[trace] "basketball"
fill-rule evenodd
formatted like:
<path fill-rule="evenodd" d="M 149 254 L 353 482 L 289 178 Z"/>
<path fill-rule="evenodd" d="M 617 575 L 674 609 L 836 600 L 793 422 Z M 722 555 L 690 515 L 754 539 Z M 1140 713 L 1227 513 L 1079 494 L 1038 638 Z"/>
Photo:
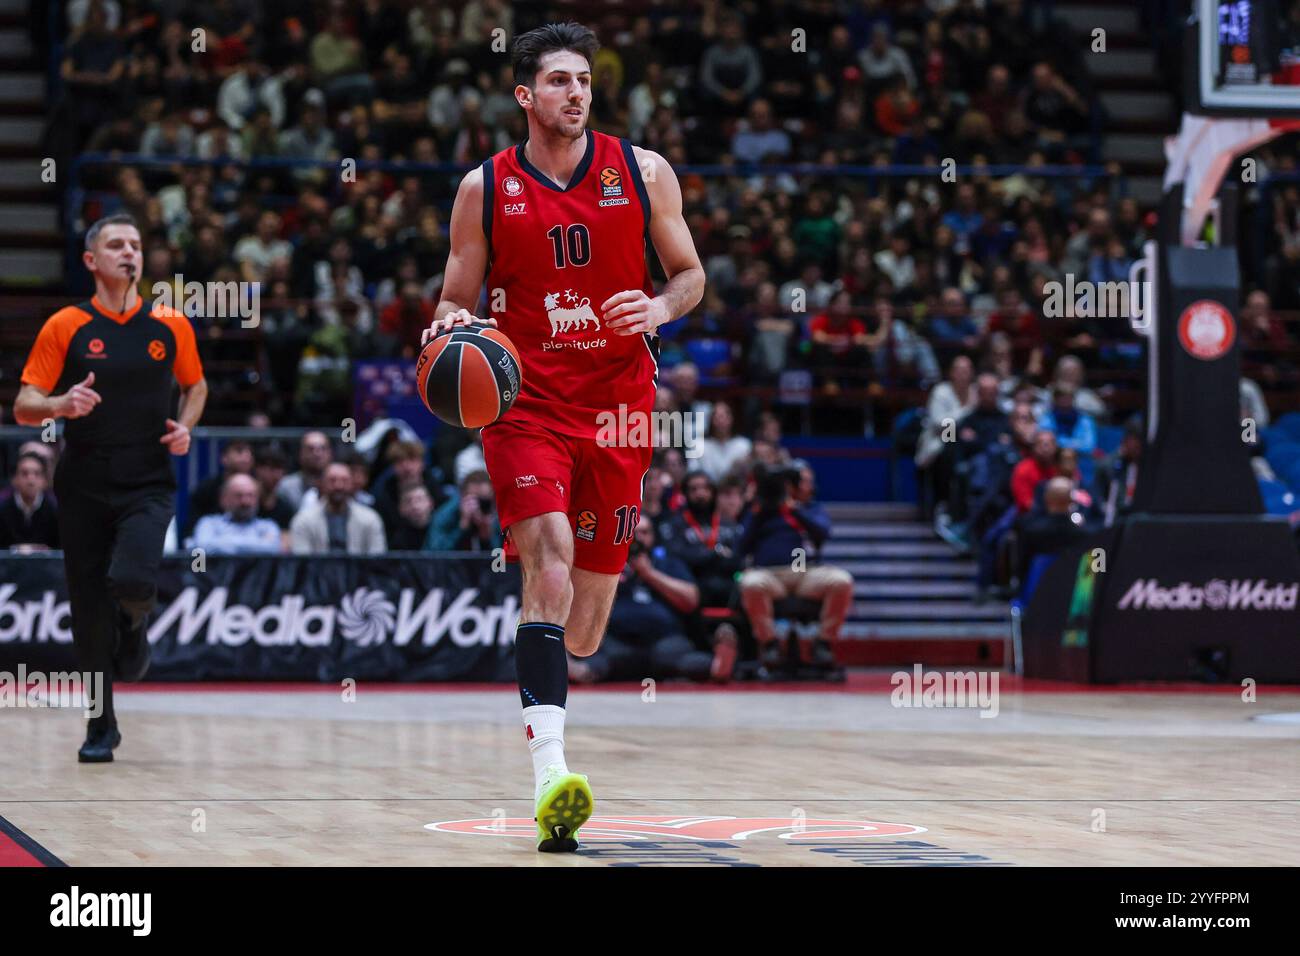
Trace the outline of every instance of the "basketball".
<path fill-rule="evenodd" d="M 432 340 L 421 350 L 416 367 L 418 393 L 428 409 L 446 423 L 457 427 L 476 428 L 495 422 L 512 407 L 522 382 L 522 368 L 517 350 L 504 332 L 487 326 L 473 326 L 455 329 Z"/>

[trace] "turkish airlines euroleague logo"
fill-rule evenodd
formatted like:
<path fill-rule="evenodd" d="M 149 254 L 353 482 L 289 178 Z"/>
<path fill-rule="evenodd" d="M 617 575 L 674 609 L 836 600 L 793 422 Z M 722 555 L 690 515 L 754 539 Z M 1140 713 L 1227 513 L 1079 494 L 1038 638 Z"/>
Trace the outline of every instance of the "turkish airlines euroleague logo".
<path fill-rule="evenodd" d="M 579 832 L 583 842 L 675 839 L 692 841 L 743 840 L 758 834 L 772 834 L 783 840 L 853 839 L 878 836 L 896 837 L 924 833 L 926 828 L 912 825 L 858 820 L 799 818 L 743 818 L 728 816 L 675 817 L 671 816 L 592 816 Z M 496 836 L 536 837 L 537 825 L 533 819 L 498 817 L 428 823 L 425 828 L 438 832 Z"/>
<path fill-rule="evenodd" d="M 623 195 L 621 171 L 612 166 L 602 169 L 600 176 L 603 196 L 608 197 Z"/>
<path fill-rule="evenodd" d="M 1179 341 L 1186 352 L 1195 358 L 1208 361 L 1220 358 L 1230 350 L 1235 340 L 1236 331 L 1234 318 L 1222 304 L 1212 300 L 1199 300 L 1186 308 L 1179 317 L 1177 329 Z"/>
<path fill-rule="evenodd" d="M 166 357 L 166 348 L 163 342 L 155 339 L 150 342 L 147 349 L 149 356 L 156 361 L 163 361 Z"/>
<path fill-rule="evenodd" d="M 102 339 L 94 338 L 88 344 L 89 353 L 86 356 L 86 358 L 104 358 L 107 356 L 104 355 L 105 345 Z"/>

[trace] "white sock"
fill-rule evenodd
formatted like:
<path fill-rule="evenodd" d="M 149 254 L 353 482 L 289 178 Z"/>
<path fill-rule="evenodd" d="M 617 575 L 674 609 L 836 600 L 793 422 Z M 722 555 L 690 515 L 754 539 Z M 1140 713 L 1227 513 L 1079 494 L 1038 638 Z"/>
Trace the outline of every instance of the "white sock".
<path fill-rule="evenodd" d="M 525 707 L 522 711 L 534 768 L 535 784 L 540 784 L 544 769 L 553 764 L 559 764 L 564 771 L 568 770 L 564 754 L 564 736 L 565 708 L 554 705 L 536 705 Z"/>

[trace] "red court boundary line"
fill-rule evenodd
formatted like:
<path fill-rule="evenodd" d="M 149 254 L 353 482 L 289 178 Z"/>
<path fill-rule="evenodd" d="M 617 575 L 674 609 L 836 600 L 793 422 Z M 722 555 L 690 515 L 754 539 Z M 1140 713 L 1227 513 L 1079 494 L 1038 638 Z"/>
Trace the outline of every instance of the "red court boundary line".
<path fill-rule="evenodd" d="M 0 817 L 0 867 L 63 867 L 67 865 L 52 853 L 3 817 Z"/>
<path fill-rule="evenodd" d="M 914 674 L 913 667 L 897 667 L 887 672 L 849 673 L 843 683 L 809 681 L 768 683 L 736 682 L 724 685 L 666 681 L 657 682 L 656 693 L 778 693 L 801 692 L 832 693 L 880 693 L 894 690 L 892 675 L 897 673 Z M 1146 682 L 1100 685 L 1020 678 L 994 670 L 999 676 L 999 690 L 1029 694 L 1042 693 L 1102 693 L 1197 694 L 1240 694 L 1242 688 L 1236 684 L 1203 684 L 1191 682 Z M 338 694 L 338 686 L 332 683 L 300 682 L 215 681 L 211 682 L 152 682 L 133 684 L 114 684 L 114 694 L 157 693 L 300 693 Z M 443 682 L 403 683 L 360 680 L 356 685 L 369 693 L 518 693 L 512 682 Z M 571 685 L 568 692 L 579 695 L 591 691 L 643 692 L 641 683 L 612 682 L 594 685 Z M 1300 686 L 1260 684 L 1255 687 L 1257 693 L 1300 695 Z M 923 674 L 980 672 L 976 667 L 927 667 L 923 668 Z"/>

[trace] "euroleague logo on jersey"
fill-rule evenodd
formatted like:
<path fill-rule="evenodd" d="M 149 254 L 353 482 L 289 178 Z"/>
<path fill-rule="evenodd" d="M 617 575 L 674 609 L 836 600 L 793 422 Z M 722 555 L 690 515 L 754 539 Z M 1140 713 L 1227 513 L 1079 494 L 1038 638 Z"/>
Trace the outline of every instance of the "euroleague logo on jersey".
<path fill-rule="evenodd" d="M 628 205 L 631 201 L 623 195 L 622 172 L 615 167 L 610 166 L 601 170 L 599 180 L 603 198 L 598 204 L 599 207 L 604 207 Z"/>
<path fill-rule="evenodd" d="M 621 171 L 614 167 L 607 167 L 601 170 L 600 179 L 603 196 L 608 197 L 623 195 Z"/>
<path fill-rule="evenodd" d="M 1230 350 L 1235 340 L 1236 331 L 1235 322 L 1230 312 L 1221 304 L 1212 300 L 1199 300 L 1186 308 L 1179 317 L 1177 329 L 1180 344 L 1188 354 L 1198 359 L 1209 361 L 1220 358 Z"/>
<path fill-rule="evenodd" d="M 150 342 L 147 348 L 148 354 L 154 361 L 162 361 L 166 356 L 166 348 L 163 342 L 155 339 Z"/>
<path fill-rule="evenodd" d="M 86 358 L 105 358 L 108 356 L 104 355 L 105 345 L 102 339 L 94 338 L 88 344 L 89 354 L 86 355 Z"/>

